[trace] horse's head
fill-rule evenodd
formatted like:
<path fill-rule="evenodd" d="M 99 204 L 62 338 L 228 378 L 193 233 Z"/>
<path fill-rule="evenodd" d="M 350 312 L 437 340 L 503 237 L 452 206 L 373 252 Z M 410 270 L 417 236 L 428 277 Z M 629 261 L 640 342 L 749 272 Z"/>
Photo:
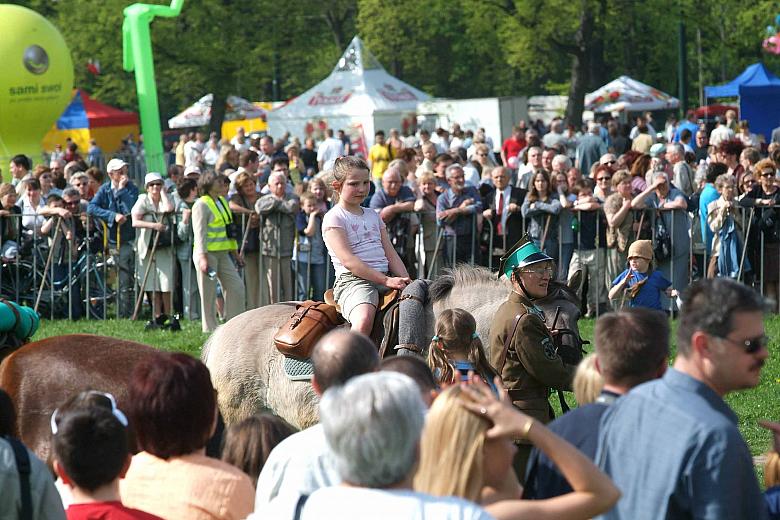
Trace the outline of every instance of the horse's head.
<path fill-rule="evenodd" d="M 581 316 L 581 310 L 577 294 L 571 287 L 576 287 L 579 282 L 578 272 L 570 280 L 569 285 L 555 281 L 551 281 L 548 287 L 548 294 L 543 298 L 537 299 L 534 303 L 544 312 L 547 326 L 551 331 L 558 347 L 563 348 L 561 352 L 567 362 L 576 364 L 581 358 L 583 341 L 580 336 L 578 321 Z"/>

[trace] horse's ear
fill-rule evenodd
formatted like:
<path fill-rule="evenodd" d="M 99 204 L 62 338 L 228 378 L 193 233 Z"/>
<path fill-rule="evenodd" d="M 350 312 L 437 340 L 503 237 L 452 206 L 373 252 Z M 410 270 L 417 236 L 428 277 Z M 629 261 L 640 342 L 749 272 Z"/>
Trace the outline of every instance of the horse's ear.
<path fill-rule="evenodd" d="M 567 284 L 570 289 L 576 292 L 580 289 L 582 282 L 582 271 L 578 269 L 575 273 L 570 275 Z"/>

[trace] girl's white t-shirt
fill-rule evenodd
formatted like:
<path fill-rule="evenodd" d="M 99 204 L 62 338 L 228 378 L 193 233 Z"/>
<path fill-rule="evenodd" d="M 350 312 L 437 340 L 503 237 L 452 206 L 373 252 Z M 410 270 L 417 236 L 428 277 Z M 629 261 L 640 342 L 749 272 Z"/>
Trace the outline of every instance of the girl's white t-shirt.
<path fill-rule="evenodd" d="M 387 272 L 389 268 L 389 262 L 384 252 L 381 241 L 381 230 L 385 228 L 385 224 L 376 212 L 362 207 L 363 215 L 354 215 L 339 205 L 335 205 L 323 218 L 322 227 L 323 235 L 329 228 L 339 228 L 345 231 L 349 245 L 355 255 L 368 266 L 380 272 Z M 348 271 L 329 247 L 328 252 L 331 258 L 337 278 Z"/>

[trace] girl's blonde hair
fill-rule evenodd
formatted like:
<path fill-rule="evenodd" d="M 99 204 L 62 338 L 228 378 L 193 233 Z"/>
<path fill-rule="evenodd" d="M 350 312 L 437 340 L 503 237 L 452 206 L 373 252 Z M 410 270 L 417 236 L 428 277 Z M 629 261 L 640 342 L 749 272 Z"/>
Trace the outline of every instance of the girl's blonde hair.
<path fill-rule="evenodd" d="M 766 488 L 777 486 L 780 482 L 780 454 L 774 451 L 772 451 L 766 454 L 766 460 L 764 464 L 764 483 Z"/>
<path fill-rule="evenodd" d="M 487 419 L 472 413 L 463 407 L 462 402 L 467 398 L 458 384 L 450 387 L 437 397 L 428 413 L 420 442 L 420 460 L 414 480 L 414 490 L 437 496 L 455 496 L 478 502 L 484 483 L 484 472 L 483 467 L 486 432 L 492 425 Z"/>
<path fill-rule="evenodd" d="M 598 397 L 603 387 L 604 383 L 603 378 L 596 368 L 596 355 L 592 353 L 584 357 L 578 365 L 575 374 L 572 384 L 576 400 L 579 406 L 594 402 Z"/>
<path fill-rule="evenodd" d="M 438 317 L 435 327 L 435 334 L 429 347 L 427 360 L 429 366 L 436 377 L 438 383 L 451 384 L 459 381 L 459 375 L 450 362 L 451 355 L 456 352 L 463 353 L 474 366 L 477 372 L 490 385 L 497 374 L 485 356 L 482 343 L 476 332 L 476 321 L 470 313 L 460 308 L 445 309 Z"/>
<path fill-rule="evenodd" d="M 363 158 L 352 156 L 344 156 L 336 159 L 333 168 L 333 178 L 335 181 L 342 182 L 346 179 L 347 175 L 353 170 L 365 170 L 370 172 L 370 168 Z"/>

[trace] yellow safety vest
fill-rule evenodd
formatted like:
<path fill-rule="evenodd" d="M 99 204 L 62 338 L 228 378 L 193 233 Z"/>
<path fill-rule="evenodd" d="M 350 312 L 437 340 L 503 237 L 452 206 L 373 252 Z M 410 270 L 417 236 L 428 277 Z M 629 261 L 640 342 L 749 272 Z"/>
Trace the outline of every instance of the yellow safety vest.
<path fill-rule="evenodd" d="M 233 218 L 232 213 L 229 209 L 228 204 L 224 197 L 219 196 L 220 206 L 218 207 L 213 198 L 208 195 L 200 196 L 200 200 L 208 206 L 214 217 L 212 221 L 208 224 L 206 244 L 207 251 L 235 251 L 237 248 L 237 241 L 227 237 L 226 226 L 233 222 Z"/>

